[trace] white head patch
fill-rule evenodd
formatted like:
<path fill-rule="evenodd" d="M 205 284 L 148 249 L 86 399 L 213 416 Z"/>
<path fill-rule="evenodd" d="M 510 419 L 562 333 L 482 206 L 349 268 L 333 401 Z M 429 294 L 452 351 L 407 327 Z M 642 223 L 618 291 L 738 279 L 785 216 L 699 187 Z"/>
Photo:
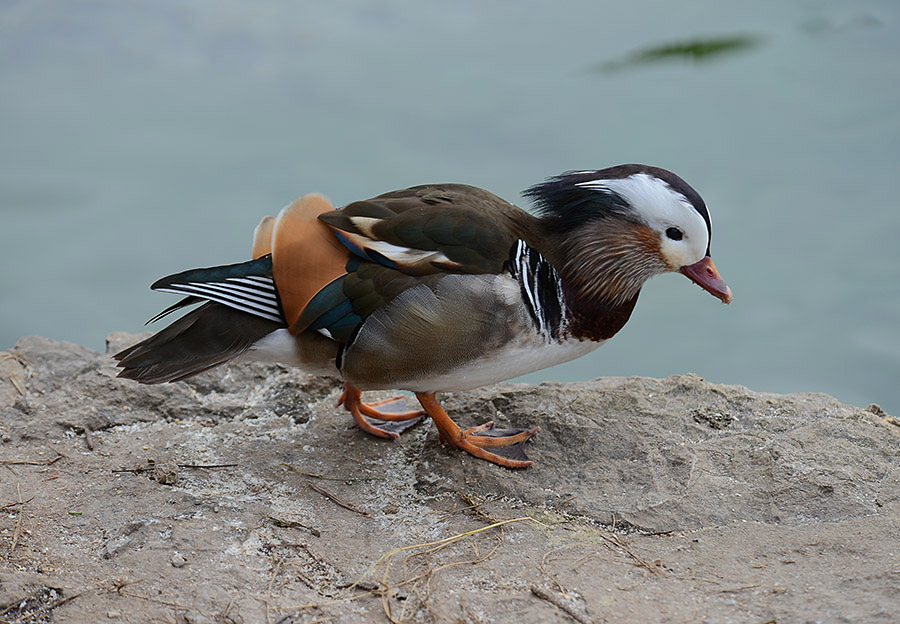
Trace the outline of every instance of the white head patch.
<path fill-rule="evenodd" d="M 637 217 L 660 235 L 660 250 L 667 264 L 674 270 L 695 263 L 704 257 L 709 243 L 709 234 L 705 220 L 684 195 L 676 191 L 663 180 L 647 173 L 637 173 L 625 178 L 600 179 L 577 183 L 579 187 L 615 193 L 628 203 Z M 678 241 L 666 233 L 671 228 L 675 228 L 682 234 Z"/>

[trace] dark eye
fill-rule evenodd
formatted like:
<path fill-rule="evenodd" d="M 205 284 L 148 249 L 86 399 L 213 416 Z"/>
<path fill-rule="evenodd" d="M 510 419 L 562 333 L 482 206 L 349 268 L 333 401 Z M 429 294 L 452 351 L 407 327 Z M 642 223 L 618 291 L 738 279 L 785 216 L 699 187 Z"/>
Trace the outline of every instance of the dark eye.
<path fill-rule="evenodd" d="M 675 227 L 670 227 L 666 230 L 666 234 L 669 239 L 676 241 L 682 240 L 683 236 L 682 231 Z"/>

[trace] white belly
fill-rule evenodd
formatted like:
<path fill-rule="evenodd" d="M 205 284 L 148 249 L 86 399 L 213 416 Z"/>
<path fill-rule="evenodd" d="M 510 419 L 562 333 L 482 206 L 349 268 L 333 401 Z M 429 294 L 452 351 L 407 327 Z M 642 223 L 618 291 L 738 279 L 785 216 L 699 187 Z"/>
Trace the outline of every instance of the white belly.
<path fill-rule="evenodd" d="M 277 329 L 256 342 L 241 358 L 245 360 L 275 362 L 298 367 L 311 374 L 334 376 L 338 375 L 335 360 L 338 344 L 316 332 L 309 332 L 296 336 L 291 335 L 287 329 Z"/>
<path fill-rule="evenodd" d="M 500 382 L 579 358 L 598 348 L 603 342 L 572 340 L 561 343 L 540 341 L 535 334 L 535 339 L 512 343 L 500 350 L 493 353 L 486 359 L 481 359 L 469 362 L 458 368 L 438 376 L 418 379 L 404 383 L 398 389 L 420 392 L 462 391 Z"/>

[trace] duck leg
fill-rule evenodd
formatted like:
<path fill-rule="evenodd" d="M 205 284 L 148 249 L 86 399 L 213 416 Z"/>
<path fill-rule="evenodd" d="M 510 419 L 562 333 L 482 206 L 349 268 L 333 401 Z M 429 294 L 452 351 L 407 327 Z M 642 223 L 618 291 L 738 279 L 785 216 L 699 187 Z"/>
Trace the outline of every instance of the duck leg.
<path fill-rule="evenodd" d="M 372 435 L 392 439 L 398 438 L 401 433 L 419 422 L 427 412 L 423 410 L 408 410 L 404 396 L 399 396 L 371 403 L 366 403 L 361 400 L 361 391 L 345 381 L 344 390 L 336 405 L 343 405 L 353 416 L 360 429 Z"/>
<path fill-rule="evenodd" d="M 508 468 L 524 468 L 534 464 L 528 459 L 522 447 L 525 441 L 538 432 L 541 428 L 496 430 L 493 421 L 478 426 L 463 430 L 451 419 L 440 405 L 433 393 L 417 393 L 416 396 L 439 430 L 441 441 L 463 450 L 474 456 Z"/>

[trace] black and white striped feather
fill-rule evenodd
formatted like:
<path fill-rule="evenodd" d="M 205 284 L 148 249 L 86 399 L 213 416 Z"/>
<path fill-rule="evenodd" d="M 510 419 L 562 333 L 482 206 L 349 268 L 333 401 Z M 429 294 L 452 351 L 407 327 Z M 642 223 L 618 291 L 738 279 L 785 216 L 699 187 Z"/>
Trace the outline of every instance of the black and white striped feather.
<path fill-rule="evenodd" d="M 510 273 L 519 283 L 523 300 L 538 333 L 550 340 L 560 340 L 568 318 L 566 303 L 561 280 L 555 268 L 538 252 L 530 247 L 523 240 L 518 240 L 512 248 L 507 266 Z"/>
<path fill-rule="evenodd" d="M 219 303 L 264 319 L 284 323 L 284 317 L 280 301 L 271 272 L 271 256 L 266 256 L 258 260 L 232 265 L 190 270 L 163 278 L 151 286 L 152 290 L 187 295 L 191 302 L 198 298 Z M 180 301 L 175 308 L 188 304 Z"/>

